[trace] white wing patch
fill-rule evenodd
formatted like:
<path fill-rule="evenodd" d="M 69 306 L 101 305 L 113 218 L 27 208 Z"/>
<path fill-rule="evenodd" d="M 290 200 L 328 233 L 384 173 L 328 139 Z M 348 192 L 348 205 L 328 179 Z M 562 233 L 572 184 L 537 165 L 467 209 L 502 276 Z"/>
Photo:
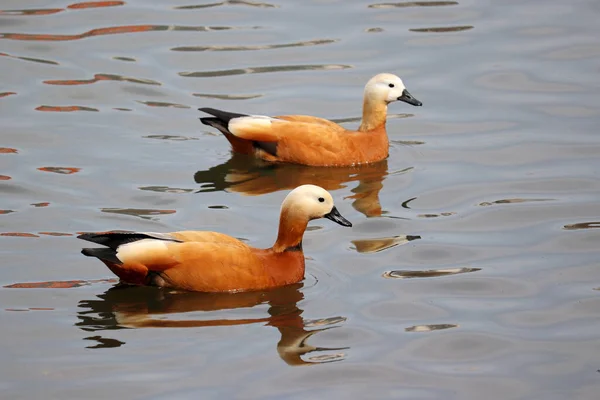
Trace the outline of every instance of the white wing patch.
<path fill-rule="evenodd" d="M 135 262 L 139 262 L 150 255 L 167 251 L 166 242 L 162 240 L 148 239 L 143 239 L 141 240 L 125 244 L 118 247 L 116 256 L 122 263 Z"/>
<path fill-rule="evenodd" d="M 237 135 L 245 131 L 269 131 L 271 128 L 272 122 L 276 121 L 285 122 L 286 121 L 266 116 L 253 115 L 251 116 L 246 116 L 242 117 L 234 118 L 230 120 L 228 125 L 228 129 L 232 134 Z"/>

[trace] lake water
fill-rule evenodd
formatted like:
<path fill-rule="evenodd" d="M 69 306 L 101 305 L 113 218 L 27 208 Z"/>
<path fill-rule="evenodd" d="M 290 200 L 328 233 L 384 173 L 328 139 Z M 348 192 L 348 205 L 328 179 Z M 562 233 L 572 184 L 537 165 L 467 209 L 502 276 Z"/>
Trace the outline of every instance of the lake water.
<path fill-rule="evenodd" d="M 61 398 L 236 398 L 240 399 L 361 398 L 428 399 L 597 399 L 600 388 L 600 23 L 600 3 L 593 0 L 426 1 L 385 3 L 334 0 L 253 2 L 240 0 L 110 1 L 71 4 L 63 1 L 2 0 L 0 15 L 0 248 L 1 260 L 0 291 L 0 390 L 6 399 Z M 231 295 L 174 293 L 153 288 L 114 289 L 114 278 L 103 264 L 78 253 L 85 243 L 75 238 L 77 232 L 116 229 L 166 232 L 187 229 L 219 230 L 267 248 L 274 241 L 280 203 L 291 187 L 310 182 L 330 189 L 341 213 L 355 224 L 350 230 L 321 219 L 312 223 L 304 241 L 308 272 L 302 285 L 266 292 Z M 241 156 L 233 157 L 223 136 L 198 121 L 198 107 L 214 107 L 241 113 L 319 115 L 356 128 L 365 81 L 380 71 L 399 74 L 423 108 L 395 102 L 389 109 L 390 157 L 384 162 L 363 167 L 335 169 L 261 165 Z"/>

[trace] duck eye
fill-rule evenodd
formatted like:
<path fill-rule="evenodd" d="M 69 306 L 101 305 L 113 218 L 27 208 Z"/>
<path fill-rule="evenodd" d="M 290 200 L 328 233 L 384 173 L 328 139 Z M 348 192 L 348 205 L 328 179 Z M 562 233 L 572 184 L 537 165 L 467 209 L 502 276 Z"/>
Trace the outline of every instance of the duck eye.
<path fill-rule="evenodd" d="M 322 197 L 320 197 L 319 196 L 318 201 L 322 203 L 323 202 L 326 200 Z"/>
<path fill-rule="evenodd" d="M 396 86 L 392 83 L 391 82 L 388 86 L 391 88 L 394 88 Z"/>

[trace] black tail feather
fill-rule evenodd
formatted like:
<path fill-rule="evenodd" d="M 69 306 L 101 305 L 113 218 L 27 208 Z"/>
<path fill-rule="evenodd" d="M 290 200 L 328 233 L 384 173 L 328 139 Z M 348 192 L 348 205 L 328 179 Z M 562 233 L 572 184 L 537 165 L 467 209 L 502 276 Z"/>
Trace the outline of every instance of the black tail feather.
<path fill-rule="evenodd" d="M 216 109 L 212 108 L 199 108 L 198 110 L 214 116 L 215 118 L 200 118 L 201 122 L 207 125 L 211 125 L 211 122 L 216 122 L 215 120 L 219 121 L 222 125 L 226 127 L 231 119 L 235 118 L 249 116 L 245 114 L 234 113 Z"/>
<path fill-rule="evenodd" d="M 90 233 L 84 233 L 76 237 L 77 238 L 102 245 L 106 246 L 112 250 L 116 250 L 121 245 L 145 239 L 154 239 L 161 238 L 152 236 L 149 234 L 124 231 L 110 231 L 112 232 Z"/>
<path fill-rule="evenodd" d="M 118 259 L 116 255 L 116 251 L 110 248 L 83 248 L 81 252 L 84 255 L 90 257 L 95 257 L 101 260 L 110 262 L 116 264 L 121 264 L 122 262 Z"/>
<path fill-rule="evenodd" d="M 204 125 L 212 126 L 218 129 L 227 129 L 227 123 L 223 123 L 220 119 L 213 117 L 201 117 L 200 120 Z"/>

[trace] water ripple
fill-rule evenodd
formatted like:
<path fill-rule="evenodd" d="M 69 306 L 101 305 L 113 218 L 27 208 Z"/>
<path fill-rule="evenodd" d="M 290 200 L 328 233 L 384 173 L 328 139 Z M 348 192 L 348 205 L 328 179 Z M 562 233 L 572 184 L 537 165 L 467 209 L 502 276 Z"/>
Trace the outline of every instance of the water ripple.
<path fill-rule="evenodd" d="M 278 8 L 279 6 L 273 4 L 247 1 L 243 0 L 226 0 L 226 1 L 214 3 L 196 5 L 192 5 L 180 6 L 174 8 L 177 9 L 184 10 L 197 9 L 208 8 L 221 6 L 226 5 L 241 5 L 260 8 Z"/>
<path fill-rule="evenodd" d="M 566 225 L 562 229 L 569 230 L 576 230 L 585 229 L 600 228 L 600 222 L 585 222 L 581 223 L 578 223 Z"/>
<path fill-rule="evenodd" d="M 400 235 L 398 236 L 369 239 L 353 240 L 354 248 L 357 252 L 362 253 L 373 253 L 378 252 L 397 246 L 402 245 L 414 240 L 421 239 L 421 237 L 417 235 Z"/>
<path fill-rule="evenodd" d="M 0 236 L 9 237 L 19 237 L 34 238 L 38 238 L 39 236 L 35 234 L 24 232 L 2 232 L 4 233 L 0 233 Z"/>
<path fill-rule="evenodd" d="M 236 75 L 251 74 L 278 72 L 304 71 L 307 70 L 339 70 L 351 68 L 353 67 L 349 65 L 335 64 L 314 64 L 310 65 L 291 65 L 245 68 L 224 70 L 220 70 L 200 72 L 180 72 L 179 75 L 185 77 L 199 77 L 204 78 Z"/>
<path fill-rule="evenodd" d="M 86 80 L 48 80 L 44 81 L 45 84 L 54 85 L 79 85 L 92 84 L 101 81 L 124 81 L 132 83 L 144 84 L 149 85 L 155 85 L 160 86 L 162 83 L 149 79 L 128 77 L 119 75 L 111 74 L 95 74 L 94 78 Z"/>
<path fill-rule="evenodd" d="M 6 97 L 8 96 L 18 94 L 15 92 L 0 92 L 0 98 Z"/>
<path fill-rule="evenodd" d="M 146 105 L 152 107 L 162 107 L 183 108 L 187 108 L 185 109 L 192 108 L 189 106 L 176 103 L 165 102 L 149 101 L 142 101 L 136 100 L 138 103 Z"/>
<path fill-rule="evenodd" d="M 188 140 L 199 140 L 196 138 L 177 135 L 167 135 L 164 134 L 160 135 L 151 135 L 143 136 L 143 138 L 155 139 L 164 140 L 185 141 Z"/>
<path fill-rule="evenodd" d="M 11 58 L 16 59 L 33 62 L 48 64 L 55 65 L 59 65 L 59 63 L 54 61 L 36 58 L 26 57 L 20 56 L 16 56 L 5 53 L 0 53 L 0 56 L 3 56 Z"/>
<path fill-rule="evenodd" d="M 36 9 L 14 10 L 0 10 L 0 15 L 21 16 L 35 16 L 48 15 L 58 13 L 65 10 L 61 8 L 57 8 L 55 9 Z"/>
<path fill-rule="evenodd" d="M 64 112 L 87 111 L 91 111 L 98 112 L 99 110 L 95 108 L 82 106 L 55 106 L 43 105 L 36 108 L 37 111 L 52 112 Z"/>
<path fill-rule="evenodd" d="M 248 95 L 240 94 L 211 94 L 193 93 L 192 95 L 196 97 L 224 100 L 247 100 L 257 98 L 264 96 L 261 94 L 246 94 Z"/>
<path fill-rule="evenodd" d="M 452 27 L 437 27 L 419 28 L 415 28 L 409 29 L 409 31 L 414 32 L 424 33 L 433 32 L 437 33 L 450 32 L 455 32 L 469 30 L 474 28 L 474 26 L 454 26 Z"/>
<path fill-rule="evenodd" d="M 457 324 L 430 324 L 428 325 L 417 325 L 405 328 L 406 333 L 407 332 L 416 332 L 420 333 L 424 332 L 428 332 L 453 328 L 459 327 L 459 325 Z"/>
<path fill-rule="evenodd" d="M 38 170 L 46 172 L 49 172 L 61 174 L 73 174 L 78 172 L 82 169 L 78 168 L 70 167 L 39 167 Z"/>
<path fill-rule="evenodd" d="M 147 186 L 145 187 L 139 187 L 140 190 L 151 191 L 155 192 L 168 193 L 189 193 L 194 191 L 194 189 L 174 188 L 166 186 Z"/>
<path fill-rule="evenodd" d="M 176 213 L 176 210 L 152 209 L 144 209 L 122 208 L 101 208 L 100 211 L 107 213 L 121 214 L 139 217 L 145 219 L 152 219 L 151 216 L 172 214 Z"/>
<path fill-rule="evenodd" d="M 388 3 L 384 3 L 372 4 L 367 7 L 370 8 L 375 8 L 379 9 L 396 8 L 419 7 L 451 6 L 460 4 L 456 1 L 416 1 L 414 2 L 408 2 Z"/>
<path fill-rule="evenodd" d="M 199 32 L 218 31 L 237 29 L 261 29 L 257 26 L 251 27 L 211 26 L 189 26 L 167 25 L 129 25 L 127 26 L 120 26 L 94 29 L 80 34 L 69 35 L 59 34 L 33 34 L 11 33 L 0 33 L 0 39 L 31 41 L 66 41 L 77 40 L 91 37 L 116 34 L 136 33 L 154 31 L 195 31 Z"/>
<path fill-rule="evenodd" d="M 67 6 L 68 9 L 84 9 L 93 8 L 110 7 L 126 5 L 124 1 L 93 1 L 91 2 L 87 2 L 75 3 Z"/>
<path fill-rule="evenodd" d="M 0 10 L 0 15 L 21 16 L 38 16 L 55 14 L 60 12 L 67 11 L 63 8 L 50 8 L 48 9 L 33 9 L 11 10 Z M 87 2 L 75 3 L 67 6 L 67 9 L 73 10 L 93 8 L 110 7 L 125 5 L 125 1 L 96 1 L 92 2 Z"/>
<path fill-rule="evenodd" d="M 535 202 L 551 201 L 555 199 L 538 198 L 540 199 L 527 199 L 517 198 L 513 198 L 511 199 L 503 199 L 490 202 L 483 202 L 478 205 L 481 206 L 490 206 L 496 204 L 514 204 L 516 203 Z"/>
<path fill-rule="evenodd" d="M 187 46 L 177 47 L 170 49 L 173 51 L 186 51 L 191 52 L 214 51 L 237 51 L 260 50 L 274 49 L 320 45 L 334 43 L 340 41 L 337 39 L 322 39 L 320 40 L 315 40 L 281 44 L 265 45 L 243 46 Z"/>
<path fill-rule="evenodd" d="M 420 271 L 416 270 L 402 270 L 388 271 L 381 275 L 385 278 L 405 279 L 414 278 L 424 278 L 439 277 L 443 276 L 467 273 L 479 271 L 482 269 L 480 268 L 461 267 L 463 268 L 456 268 L 440 269 Z"/>
<path fill-rule="evenodd" d="M 35 282 L 17 283 L 4 286 L 2 287 L 6 288 L 50 288 L 54 289 L 59 288 L 74 288 L 83 286 L 87 286 L 96 283 L 117 283 L 119 280 L 111 278 L 112 279 L 101 279 L 85 281 L 83 280 L 53 281 Z M 33 308 L 37 310 L 42 308 Z"/>

